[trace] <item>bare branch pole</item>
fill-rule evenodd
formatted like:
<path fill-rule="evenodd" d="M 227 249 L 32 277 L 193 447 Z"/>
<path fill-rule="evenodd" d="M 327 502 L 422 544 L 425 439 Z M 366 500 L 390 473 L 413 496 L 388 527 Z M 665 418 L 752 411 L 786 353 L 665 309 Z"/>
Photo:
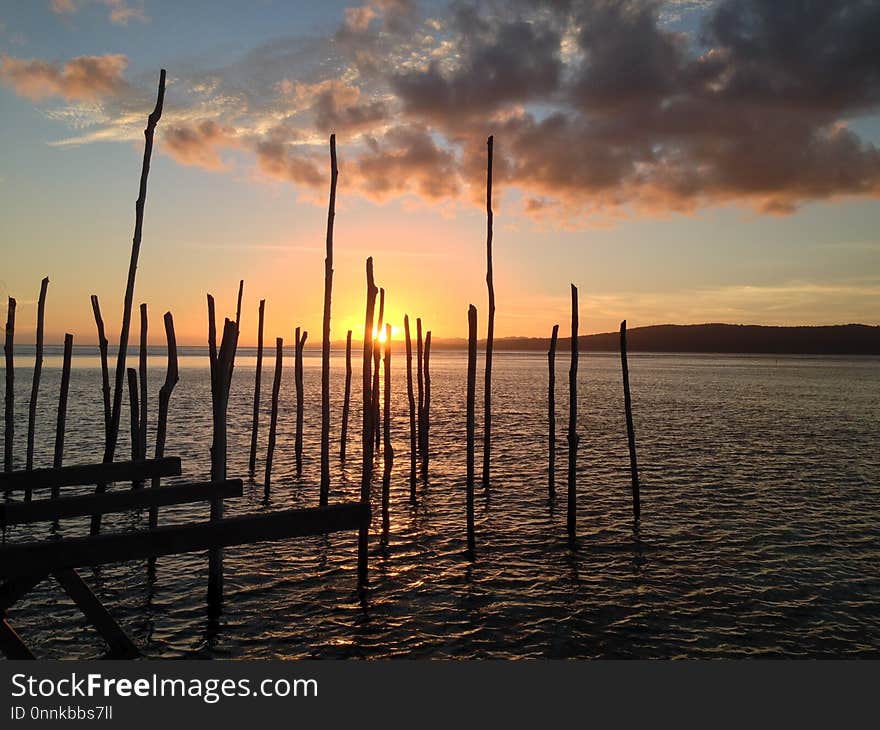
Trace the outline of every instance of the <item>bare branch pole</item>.
<path fill-rule="evenodd" d="M 391 442 L 390 418 L 391 408 L 391 344 L 392 330 L 391 325 L 385 324 L 384 360 L 384 411 L 383 415 L 384 437 L 383 479 L 382 486 L 382 527 L 383 541 L 387 544 L 390 526 L 389 509 L 391 476 L 393 467 L 394 451 Z"/>
<path fill-rule="evenodd" d="M 476 386 L 477 334 L 477 311 L 474 305 L 470 305 L 468 312 L 469 335 L 468 340 L 467 399 L 466 462 L 467 466 L 466 489 L 466 510 L 468 551 L 472 560 L 475 552 L 474 509 L 474 484 L 475 460 L 474 456 L 475 438 L 475 408 Z"/>
<path fill-rule="evenodd" d="M 263 352 L 264 317 L 265 303 L 264 298 L 259 304 L 258 334 L 257 355 L 253 408 L 253 416 L 251 440 L 249 463 L 249 471 L 252 475 L 255 470 L 260 404 L 260 394 Z"/>
<path fill-rule="evenodd" d="M 567 513 L 567 529 L 570 536 L 574 537 L 576 529 L 576 479 L 577 451 L 579 440 L 577 432 L 577 380 L 579 345 L 578 340 L 578 291 L 574 284 L 571 284 L 571 357 L 569 375 L 569 412 L 568 435 L 568 490 Z"/>
<path fill-rule="evenodd" d="M 108 342 L 105 332 L 104 324 L 100 309 L 99 302 L 97 295 L 91 295 L 91 301 L 98 334 L 98 341 L 102 374 L 102 393 L 104 410 L 105 442 L 109 438 L 109 434 L 111 423 L 111 393 L 109 380 L 108 363 Z"/>
<path fill-rule="evenodd" d="M 405 314 L 404 320 L 406 351 L 407 383 L 407 393 L 409 409 L 410 441 L 410 499 L 414 504 L 416 497 L 417 454 L 415 402 L 413 384 L 412 361 L 412 346 L 409 319 Z"/>
<path fill-rule="evenodd" d="M 423 359 L 423 345 L 422 326 L 421 319 L 417 317 L 416 322 L 417 338 L 416 342 L 417 348 L 417 396 L 418 400 L 417 417 L 417 426 L 418 428 L 417 445 L 420 458 L 421 456 L 423 420 L 424 396 Z"/>
<path fill-rule="evenodd" d="M 485 360 L 484 399 L 484 431 L 482 477 L 482 484 L 484 489 L 488 489 L 490 480 L 491 442 L 491 429 L 492 425 L 491 406 L 492 365 L 494 342 L 495 296 L 494 290 L 492 249 L 493 233 L 492 190 L 493 136 L 489 136 L 487 142 L 487 189 L 486 200 L 487 222 L 487 271 L 486 278 L 488 294 L 488 307 L 487 332 Z"/>
<path fill-rule="evenodd" d="M 165 380 L 159 391 L 157 425 L 155 451 L 155 459 L 161 459 L 164 455 L 164 451 L 167 432 L 167 422 L 171 395 L 179 379 L 177 349 L 172 312 L 165 312 L 164 319 L 167 347 L 167 364 Z M 151 506 L 149 514 L 149 525 L 151 529 L 156 527 L 158 523 L 158 510 L 157 506 Z M 152 481 L 152 488 L 158 488 L 160 484 L 160 477 L 154 477 Z"/>
<path fill-rule="evenodd" d="M 242 303 L 244 280 L 240 280 L 238 292 L 237 296 L 236 315 L 235 319 L 236 331 L 232 354 L 232 358 L 229 365 L 229 378 L 227 384 L 227 389 L 231 386 L 232 376 L 234 368 L 235 357 L 237 350 L 237 346 L 240 332 Z"/>
<path fill-rule="evenodd" d="M 270 425 L 265 469 L 264 490 L 264 499 L 269 500 L 271 485 L 271 474 L 276 437 L 279 394 L 282 376 L 283 346 L 283 338 L 278 337 L 276 341 L 276 353 L 274 377 L 272 389 Z"/>
<path fill-rule="evenodd" d="M 304 347 L 309 333 L 305 330 L 300 336 L 300 328 L 297 326 L 295 334 L 295 384 L 297 400 L 295 441 L 296 470 L 298 478 L 302 473 L 302 464 L 304 405 L 303 364 Z"/>
<path fill-rule="evenodd" d="M 430 417 L 431 395 L 430 362 L 431 331 L 428 331 L 425 336 L 424 359 L 424 394 L 423 427 L 421 432 L 422 444 L 421 478 L 427 482 L 430 456 Z"/>
<path fill-rule="evenodd" d="M 141 303 L 140 308 L 140 335 L 139 358 L 140 416 L 138 454 L 138 459 L 145 459 L 147 446 L 148 397 L 147 386 L 147 345 L 148 323 L 148 313 L 146 303 Z"/>
<path fill-rule="evenodd" d="M 555 386 L 556 380 L 555 365 L 559 325 L 555 323 L 553 327 L 548 355 L 548 368 L 549 372 L 548 389 L 548 496 L 551 500 L 555 499 L 555 492 L 556 430 L 555 399 Z"/>
<path fill-rule="evenodd" d="M 4 472 L 13 472 L 14 409 L 14 337 L 16 301 L 13 297 L 8 297 L 7 319 L 5 329 L 4 351 L 5 357 L 5 404 L 4 455 Z"/>
<path fill-rule="evenodd" d="M 376 452 L 380 447 L 380 413 L 381 409 L 380 394 L 380 359 L 382 348 L 381 339 L 381 335 L 383 328 L 385 297 L 385 289 L 380 287 L 379 292 L 379 312 L 376 330 L 378 336 L 373 345 L 374 362 L 373 367 L 372 397 L 373 401 L 374 419 L 373 429 L 375 438 Z"/>
<path fill-rule="evenodd" d="M 328 503 L 330 484 L 329 459 L 330 403 L 330 356 L 331 352 L 330 329 L 333 270 L 333 231 L 335 215 L 336 192 L 338 176 L 335 133 L 330 135 L 331 184 L 328 211 L 326 243 L 324 299 L 322 337 L 322 408 L 320 505 L 324 507 Z"/>
<path fill-rule="evenodd" d="M 129 395 L 130 409 L 131 451 L 131 460 L 136 461 L 140 460 L 139 451 L 139 432 L 140 424 L 139 411 L 138 390 L 137 371 L 133 368 L 127 368 L 127 380 Z M 139 483 L 133 482 L 132 486 L 136 487 Z"/>
<path fill-rule="evenodd" d="M 351 347 L 352 331 L 348 329 L 346 339 L 346 367 L 345 386 L 342 417 L 340 448 L 340 460 L 344 462 L 346 458 L 347 439 L 348 425 L 350 410 L 351 380 L 352 376 L 351 355 Z"/>
<path fill-rule="evenodd" d="M 45 302 L 49 280 L 47 276 L 42 280 L 38 304 L 36 331 L 35 361 L 29 407 L 28 426 L 26 450 L 26 468 L 29 472 L 33 468 L 34 445 L 36 412 L 43 359 L 44 343 Z M 31 500 L 31 490 L 25 490 L 25 500 Z"/>
<path fill-rule="evenodd" d="M 640 489 L 636 450 L 636 446 L 632 410 L 627 353 L 626 320 L 622 320 L 620 327 L 620 347 L 626 423 L 630 461 L 632 488 L 633 510 L 634 520 L 640 520 Z"/>
<path fill-rule="evenodd" d="M 214 370 L 216 366 L 217 356 L 216 321 L 214 297 L 209 293 L 207 297 L 208 323 L 208 336 L 209 358 L 211 373 L 213 379 Z"/>
<path fill-rule="evenodd" d="M 62 374 L 59 397 L 56 426 L 56 433 L 53 463 L 53 468 L 57 469 L 62 467 L 63 459 L 67 406 L 69 390 L 73 340 L 73 334 L 65 333 Z M 52 490 L 52 499 L 59 497 L 59 488 L 55 485 Z"/>
<path fill-rule="evenodd" d="M 361 501 L 369 507 L 373 464 L 373 413 L 371 383 L 371 376 L 373 341 L 373 324 L 377 291 L 374 281 L 372 256 L 366 260 L 366 273 L 367 287 L 362 366 L 362 460 Z M 358 552 L 358 581 L 360 586 L 365 587 L 367 579 L 369 525 L 362 525 L 359 531 Z"/>
<path fill-rule="evenodd" d="M 121 330 L 118 346 L 118 352 L 110 427 L 105 448 L 104 462 L 112 462 L 115 456 L 121 412 L 123 383 L 126 370 L 126 357 L 131 321 L 131 314 L 138 260 L 142 237 L 143 222 L 149 172 L 155 129 L 161 117 L 164 99 L 166 71 L 161 69 L 156 104 L 154 110 L 150 113 L 144 133 L 145 137 L 145 144 L 138 198 L 135 205 L 136 210 L 135 225 L 124 303 Z M 100 525 L 100 515 L 97 515 L 97 529 Z M 100 484 L 98 491 L 103 491 Z"/>

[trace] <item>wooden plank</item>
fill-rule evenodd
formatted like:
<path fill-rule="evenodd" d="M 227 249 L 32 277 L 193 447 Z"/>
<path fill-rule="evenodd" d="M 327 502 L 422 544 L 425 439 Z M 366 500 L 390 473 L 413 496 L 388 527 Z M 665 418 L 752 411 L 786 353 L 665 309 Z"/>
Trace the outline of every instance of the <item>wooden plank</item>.
<path fill-rule="evenodd" d="M 15 631 L 4 616 L 0 621 L 0 649 L 7 658 L 11 660 L 34 660 L 36 658 Z"/>
<path fill-rule="evenodd" d="M 0 490 L 7 491 L 96 484 L 149 479 L 155 477 L 177 476 L 181 475 L 181 463 L 179 457 L 165 457 L 160 459 L 65 466 L 59 469 L 36 469 L 29 472 L 21 471 L 0 474 Z"/>
<path fill-rule="evenodd" d="M 76 571 L 72 569 L 56 571 L 53 575 L 65 591 L 107 643 L 110 649 L 111 658 L 133 658 L 139 656 L 139 652 L 135 645 Z"/>
<path fill-rule="evenodd" d="M 98 565 L 268 541 L 330 533 L 369 527 L 371 517 L 369 505 L 360 501 L 320 507 L 250 515 L 185 525 L 161 526 L 153 530 L 116 534 L 110 533 L 78 538 L 13 545 L 0 549 L 0 574 L 9 578 L 49 573 L 64 569 Z"/>
<path fill-rule="evenodd" d="M 45 521 L 52 521 L 64 518 L 119 512 L 137 508 L 165 506 L 211 500 L 216 498 L 241 497 L 243 489 L 241 479 L 223 481 L 167 486 L 149 490 L 110 492 L 97 495 L 84 495 L 26 502 L 10 502 L 0 505 L 0 523 L 7 526 Z"/>

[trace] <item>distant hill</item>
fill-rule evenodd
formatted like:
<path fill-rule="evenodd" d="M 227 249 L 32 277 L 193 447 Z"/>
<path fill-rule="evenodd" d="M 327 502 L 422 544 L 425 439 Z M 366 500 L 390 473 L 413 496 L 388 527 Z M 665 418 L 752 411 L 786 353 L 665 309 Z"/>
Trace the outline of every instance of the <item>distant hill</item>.
<path fill-rule="evenodd" d="M 691 352 L 696 353 L 880 355 L 880 327 L 856 324 L 794 327 L 720 324 L 674 325 L 667 324 L 627 329 L 628 350 L 639 352 Z M 546 351 L 549 346 L 549 338 L 531 338 L 510 337 L 495 340 L 495 350 Z M 585 351 L 617 351 L 619 347 L 619 332 L 579 336 L 580 350 Z M 437 340 L 432 346 L 444 349 L 459 349 L 466 346 L 466 340 Z M 569 338 L 564 337 L 564 329 L 560 328 L 559 351 L 569 350 Z"/>

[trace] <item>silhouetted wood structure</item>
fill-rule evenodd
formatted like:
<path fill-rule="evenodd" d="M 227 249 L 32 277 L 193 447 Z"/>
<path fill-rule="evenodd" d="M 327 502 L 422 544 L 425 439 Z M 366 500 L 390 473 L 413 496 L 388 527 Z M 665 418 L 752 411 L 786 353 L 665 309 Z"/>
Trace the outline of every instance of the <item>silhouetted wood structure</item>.
<path fill-rule="evenodd" d="M 391 349 L 392 330 L 391 325 L 385 324 L 384 358 L 384 370 L 383 417 L 382 421 L 384 429 L 383 475 L 382 488 L 382 527 L 383 539 L 387 544 L 390 526 L 389 510 L 390 492 L 390 486 L 394 457 L 394 452 L 391 441 Z"/>
<path fill-rule="evenodd" d="M 309 333 L 304 332 L 300 336 L 300 328 L 297 326 L 295 334 L 295 386 L 297 402 L 296 410 L 295 450 L 296 472 L 298 477 L 302 475 L 303 461 L 302 453 L 303 447 L 304 398 L 303 364 L 304 347 Z"/>
<path fill-rule="evenodd" d="M 104 411 L 105 443 L 109 437 L 109 433 L 111 424 L 111 393 L 109 380 L 108 361 L 108 342 L 100 309 L 98 297 L 95 295 L 91 295 L 91 302 L 97 330 L 102 377 L 102 395 Z"/>
<path fill-rule="evenodd" d="M 127 382 L 129 395 L 130 417 L 131 457 L 132 461 L 141 460 L 139 449 L 140 440 L 139 431 L 140 427 L 139 402 L 137 371 L 133 368 L 127 368 Z M 133 483 L 133 487 L 138 486 L 137 483 Z"/>
<path fill-rule="evenodd" d="M 352 373 L 351 358 L 351 347 L 352 331 L 348 329 L 346 339 L 346 357 L 345 384 L 344 396 L 341 427 L 340 450 L 340 460 L 344 462 L 346 458 L 348 427 L 350 408 L 351 384 Z"/>
<path fill-rule="evenodd" d="M 67 407 L 69 389 L 73 342 L 73 334 L 65 333 L 62 371 L 56 425 L 56 431 L 53 462 L 53 467 L 59 469 L 62 465 L 63 460 Z M 53 493 L 53 497 L 58 495 Z"/>
<path fill-rule="evenodd" d="M 146 303 L 141 303 L 140 308 L 140 332 L 139 355 L 139 367 L 138 374 L 140 399 L 139 424 L 138 458 L 146 458 L 147 447 L 148 401 L 147 368 L 148 311 Z"/>
<path fill-rule="evenodd" d="M 0 474 L 0 491 L 9 492 L 23 492 L 27 488 L 34 490 L 43 489 L 55 491 L 71 486 L 80 486 L 96 484 L 103 479 L 105 484 L 120 482 L 142 481 L 156 477 L 181 476 L 181 460 L 177 457 L 165 457 L 160 459 L 92 464 L 73 465 L 60 468 L 38 468 L 29 472 L 21 470 Z"/>
<path fill-rule="evenodd" d="M 423 339 L 421 318 L 417 317 L 416 322 L 417 339 L 416 343 L 417 349 L 417 425 L 418 429 L 417 440 L 417 446 L 420 458 L 422 456 L 421 452 L 422 444 L 422 418 L 424 407 L 424 388 L 423 365 Z"/>
<path fill-rule="evenodd" d="M 384 324 L 385 289 L 380 287 L 379 290 L 379 311 L 376 329 L 377 336 L 373 344 L 373 368 L 372 393 L 374 418 L 373 429 L 375 441 L 376 453 L 378 453 L 381 444 L 380 421 L 381 404 L 380 399 L 380 361 L 382 349 L 381 336 Z"/>
<path fill-rule="evenodd" d="M 324 298 L 322 337 L 322 382 L 321 461 L 320 506 L 328 503 L 330 484 L 329 461 L 330 401 L 330 357 L 331 351 L 330 328 L 333 269 L 333 232 L 335 217 L 336 192 L 338 176 L 335 133 L 330 135 L 330 151 L 331 177 L 326 239 Z"/>
<path fill-rule="evenodd" d="M 424 404 L 422 418 L 421 438 L 422 442 L 421 451 L 422 455 L 421 470 L 421 478 L 427 482 L 428 476 L 430 453 L 430 417 L 431 395 L 430 360 L 431 336 L 431 331 L 428 331 L 425 336 L 423 373 L 424 377 Z"/>
<path fill-rule="evenodd" d="M 548 369 L 549 373 L 548 382 L 548 495 L 551 500 L 555 498 L 556 426 L 555 403 L 555 384 L 556 380 L 555 365 L 559 324 L 554 324 L 552 331 L 548 356 Z"/>
<path fill-rule="evenodd" d="M 35 358 L 31 392 L 29 403 L 27 440 L 26 447 L 26 469 L 32 469 L 33 465 L 36 412 L 44 352 L 44 330 L 46 297 L 49 280 L 47 276 L 42 280 L 38 303 L 36 329 Z M 30 499 L 30 494 L 26 494 L 24 499 Z"/>
<path fill-rule="evenodd" d="M 367 283 L 362 366 L 362 391 L 363 395 L 362 414 L 362 459 L 361 500 L 369 510 L 373 463 L 373 411 L 371 383 L 371 373 L 373 350 L 373 327 L 377 290 L 374 281 L 372 256 L 366 259 L 366 279 Z M 360 586 L 365 586 L 367 582 L 367 557 L 369 534 L 369 521 L 359 529 L 358 552 L 358 581 Z"/>
<path fill-rule="evenodd" d="M 468 323 L 469 327 L 468 348 L 466 422 L 466 520 L 468 552 L 473 559 L 475 548 L 474 507 L 474 494 L 475 460 L 474 454 L 475 442 L 475 408 L 476 386 L 477 334 L 477 309 L 471 304 L 468 311 Z"/>
<path fill-rule="evenodd" d="M 161 459 L 164 455 L 164 451 L 167 432 L 167 422 L 171 396 L 179 378 L 176 339 L 172 314 L 169 310 L 164 316 L 164 326 L 166 335 L 167 351 L 167 363 L 165 380 L 159 391 L 155 454 L 155 459 Z M 158 510 L 156 505 L 150 507 L 149 516 L 149 528 L 156 528 L 158 521 Z M 152 481 L 152 488 L 159 488 L 159 477 L 154 477 Z"/>
<path fill-rule="evenodd" d="M 576 529 L 576 479 L 577 451 L 579 440 L 577 432 L 577 382 L 578 360 L 578 290 L 572 283 L 571 288 L 571 357 L 569 373 L 569 412 L 568 435 L 568 489 L 567 512 L 567 529 L 570 536 L 574 537 Z"/>
<path fill-rule="evenodd" d="M 14 413 L 14 339 L 16 300 L 12 297 L 8 297 L 8 303 L 7 318 L 5 328 L 4 352 L 5 360 L 4 443 L 4 472 L 13 472 Z"/>
<path fill-rule="evenodd" d="M 264 318 L 265 300 L 261 299 L 259 304 L 258 327 L 257 355 L 255 377 L 253 408 L 253 415 L 250 450 L 249 461 L 249 471 L 251 475 L 255 472 L 260 404 L 260 396 L 263 350 Z"/>
<path fill-rule="evenodd" d="M 626 320 L 622 320 L 620 327 L 620 349 L 624 395 L 625 412 L 630 462 L 632 489 L 632 500 L 634 519 L 638 520 L 640 516 L 640 489 L 636 450 L 636 446 L 632 410 L 627 353 Z"/>
<path fill-rule="evenodd" d="M 412 366 L 412 346 L 409 319 L 405 314 L 404 320 L 406 355 L 407 381 L 407 394 L 409 410 L 410 454 L 410 500 L 414 503 L 416 499 L 417 453 L 417 435 Z"/>
<path fill-rule="evenodd" d="M 494 289 L 492 249 L 493 235 L 492 187 L 493 145 L 493 136 L 489 136 L 487 142 L 487 182 L 486 201 L 487 223 L 487 271 L 486 278 L 488 295 L 487 334 L 485 356 L 484 400 L 484 429 L 482 479 L 483 488 L 488 490 L 490 481 L 491 447 L 491 434 L 492 424 L 491 401 L 492 365 L 494 342 L 495 295 Z"/>
<path fill-rule="evenodd" d="M 274 377 L 272 389 L 270 423 L 265 469 L 264 488 L 264 499 L 269 500 L 271 485 L 271 473 L 276 440 L 279 394 L 282 377 L 283 345 L 283 338 L 278 337 L 276 341 L 276 351 Z"/>

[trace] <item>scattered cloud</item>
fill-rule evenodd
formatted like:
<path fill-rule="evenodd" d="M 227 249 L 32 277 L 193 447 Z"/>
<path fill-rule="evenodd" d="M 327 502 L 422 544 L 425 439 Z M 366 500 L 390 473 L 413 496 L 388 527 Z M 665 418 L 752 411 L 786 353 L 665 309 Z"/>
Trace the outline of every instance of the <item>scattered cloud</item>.
<path fill-rule="evenodd" d="M 124 0 L 91 0 L 93 2 L 97 2 L 105 6 L 109 11 L 108 18 L 112 23 L 125 26 L 132 20 L 136 20 L 146 23 L 149 19 L 146 15 L 141 5 L 135 6 L 130 5 Z M 88 4 L 89 0 L 50 0 L 50 7 L 53 13 L 60 15 L 72 15 L 78 12 L 82 6 Z"/>
<path fill-rule="evenodd" d="M 65 63 L 49 62 L 37 59 L 22 59 L 5 56 L 0 59 L 0 80 L 14 89 L 16 93 L 36 101 L 55 96 L 59 96 L 72 101 L 93 100 L 118 93 L 124 86 L 122 75 L 129 62 L 124 55 L 109 54 L 102 56 L 79 56 Z"/>

